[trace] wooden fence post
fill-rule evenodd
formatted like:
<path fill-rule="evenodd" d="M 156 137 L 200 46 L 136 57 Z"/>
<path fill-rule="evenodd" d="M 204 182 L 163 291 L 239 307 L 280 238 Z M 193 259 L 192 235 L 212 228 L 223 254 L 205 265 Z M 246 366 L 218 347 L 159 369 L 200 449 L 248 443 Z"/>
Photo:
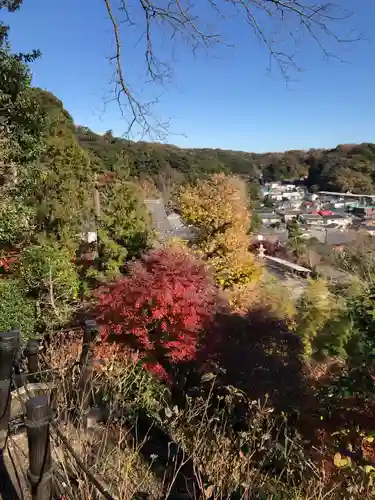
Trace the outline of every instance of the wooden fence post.
<path fill-rule="evenodd" d="M 81 368 L 85 365 L 89 357 L 93 342 L 94 342 L 98 331 L 97 324 L 95 320 L 86 320 L 84 324 L 84 328 L 83 341 L 82 350 L 79 364 Z"/>
<path fill-rule="evenodd" d="M 29 453 L 29 463 L 28 478 L 31 486 L 32 500 L 52 500 L 52 463 L 49 431 L 51 418 L 51 413 L 47 396 L 36 396 L 26 401 L 26 423 Z"/>
<path fill-rule="evenodd" d="M 19 344 L 19 331 L 15 330 L 8 332 L 0 332 L 0 450 L 5 446 L 11 410 L 11 381 L 13 369 L 13 363 Z"/>
<path fill-rule="evenodd" d="M 86 320 L 84 324 L 84 329 L 82 350 L 79 362 L 80 370 L 78 385 L 78 393 L 76 401 L 75 415 L 75 419 L 78 424 L 82 425 L 83 429 L 87 427 L 87 416 L 90 409 L 91 401 L 92 382 L 93 374 L 93 356 L 92 347 L 98 331 L 96 320 Z"/>
<path fill-rule="evenodd" d="M 27 359 L 28 374 L 32 374 L 27 377 L 32 382 L 37 382 L 40 378 L 38 374 L 39 370 L 39 366 L 38 357 L 40 341 L 35 339 L 29 339 L 27 343 L 26 351 Z"/>
<path fill-rule="evenodd" d="M 82 367 L 79 380 L 79 388 L 78 409 L 77 407 L 79 420 L 83 428 L 87 428 L 87 418 L 89 410 L 90 410 L 91 402 L 92 380 L 93 376 L 93 361 L 92 357 L 87 357 L 86 364 Z"/>

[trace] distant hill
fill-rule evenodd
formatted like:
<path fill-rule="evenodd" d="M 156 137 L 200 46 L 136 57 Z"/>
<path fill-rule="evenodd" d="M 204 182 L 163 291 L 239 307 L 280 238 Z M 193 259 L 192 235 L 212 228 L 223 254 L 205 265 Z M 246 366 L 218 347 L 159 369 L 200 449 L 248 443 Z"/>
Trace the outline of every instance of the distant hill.
<path fill-rule="evenodd" d="M 167 170 L 188 179 L 198 178 L 208 173 L 223 171 L 242 175 L 257 182 L 261 176 L 266 181 L 295 179 L 308 175 L 308 185 L 323 190 L 350 191 L 362 193 L 375 191 L 375 144 L 341 145 L 331 150 L 315 149 L 307 151 L 294 150 L 281 153 L 268 153 L 260 154 L 237 151 L 216 149 L 197 149 L 181 148 L 167 144 L 136 142 L 114 137 L 110 131 L 103 135 L 98 135 L 84 127 L 77 127 L 77 137 L 82 147 L 91 151 L 99 158 L 105 168 L 111 169 L 113 164 L 124 154 L 131 158 L 132 173 L 139 176 L 149 176 L 154 177 Z"/>
<path fill-rule="evenodd" d="M 331 191 L 351 191 L 355 193 L 375 193 L 375 144 L 368 143 L 364 143 L 359 145 L 341 145 L 331 150 L 322 150 L 308 155 L 306 162 L 309 168 L 308 181 L 308 185 L 318 188 Z"/>
<path fill-rule="evenodd" d="M 134 174 L 141 176 L 154 176 L 166 169 L 171 169 L 189 179 L 194 179 L 208 173 L 224 171 L 243 175 L 252 180 L 259 180 L 262 173 L 265 181 L 296 178 L 307 175 L 308 169 L 305 163 L 306 151 L 289 151 L 285 153 L 273 153 L 259 154 L 236 151 L 216 149 L 199 149 L 181 148 L 167 144 L 140 142 L 134 142 L 114 137 L 110 131 L 103 135 L 96 134 L 85 127 L 77 127 L 77 137 L 82 147 L 89 150 L 97 156 L 106 168 L 110 168 L 118 159 L 119 155 L 125 154 L 130 157 Z"/>
<path fill-rule="evenodd" d="M 181 148 L 167 144 L 144 142 L 135 142 L 113 136 L 111 130 L 100 136 L 84 126 L 74 127 L 72 118 L 64 108 L 62 102 L 51 93 L 38 89 L 34 89 L 42 106 L 51 118 L 55 116 L 63 116 L 63 126 L 74 131 L 81 147 L 90 151 L 96 170 L 106 172 L 114 170 L 115 166 L 129 169 L 129 173 L 141 178 L 163 179 L 170 183 L 196 179 L 214 172 L 225 172 L 238 174 L 256 182 L 262 177 L 264 181 L 287 180 L 308 176 L 308 185 L 317 189 L 341 191 L 351 191 L 360 193 L 375 192 L 375 144 L 366 143 L 358 145 L 340 145 L 331 150 L 313 149 L 307 151 L 293 150 L 280 153 L 268 153 L 260 154 L 230 150 Z"/>

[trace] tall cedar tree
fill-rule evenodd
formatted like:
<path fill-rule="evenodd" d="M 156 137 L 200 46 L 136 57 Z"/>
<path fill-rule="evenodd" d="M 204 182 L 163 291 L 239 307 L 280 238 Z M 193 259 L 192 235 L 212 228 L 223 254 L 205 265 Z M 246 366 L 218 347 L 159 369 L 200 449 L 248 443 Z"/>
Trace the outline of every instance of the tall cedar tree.
<path fill-rule="evenodd" d="M 104 340 L 114 341 L 133 353 L 137 352 L 144 363 L 145 367 L 161 378 L 170 379 L 171 369 L 174 364 L 195 359 L 198 339 L 210 324 L 217 305 L 217 292 L 203 264 L 185 251 L 174 249 L 164 249 L 151 252 L 145 255 L 142 260 L 129 264 L 129 274 L 108 286 L 100 288 L 98 294 L 97 318 L 102 325 L 102 335 Z"/>
<path fill-rule="evenodd" d="M 92 169 L 90 154 L 80 147 L 75 137 L 75 130 L 72 118 L 64 108 L 62 102 L 47 92 L 34 88 L 34 95 L 41 107 L 48 114 L 48 135 L 44 152 L 32 168 L 26 169 L 20 186 L 29 204 L 36 207 L 37 223 L 40 231 L 45 231 L 56 237 L 65 245 L 75 249 L 80 240 L 79 235 L 87 225 L 94 220 L 93 194 L 94 188 L 94 177 Z"/>
<path fill-rule="evenodd" d="M 151 226 L 147 210 L 141 199 L 140 190 L 136 184 L 120 172 L 112 179 L 108 174 L 100 177 L 101 182 L 99 189 L 101 201 L 101 228 L 99 232 L 101 268 L 102 273 L 107 277 L 112 279 L 120 274 L 120 270 L 126 261 L 138 257 L 148 249 L 151 231 Z"/>

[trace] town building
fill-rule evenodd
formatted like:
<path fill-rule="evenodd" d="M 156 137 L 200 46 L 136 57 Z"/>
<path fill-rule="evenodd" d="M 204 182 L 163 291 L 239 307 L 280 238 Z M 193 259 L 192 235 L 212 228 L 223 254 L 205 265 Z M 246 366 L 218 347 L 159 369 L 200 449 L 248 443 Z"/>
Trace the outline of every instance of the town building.
<path fill-rule="evenodd" d="M 292 201 L 296 201 L 300 200 L 301 202 L 304 198 L 305 194 L 303 190 L 297 190 L 293 191 L 283 192 L 283 198 Z"/>
<path fill-rule="evenodd" d="M 358 206 L 353 208 L 352 213 L 355 215 L 363 218 L 371 216 L 369 217 L 371 217 L 375 216 L 375 206 L 370 205 L 368 206 Z"/>
<path fill-rule="evenodd" d="M 257 212 L 257 214 L 262 222 L 263 225 L 268 226 L 274 224 L 280 223 L 282 222 L 280 216 L 278 215 L 274 212 Z"/>
<path fill-rule="evenodd" d="M 284 197 L 284 196 L 283 192 L 277 191 L 273 191 L 275 192 L 270 192 L 267 196 L 268 199 L 272 201 L 282 201 Z"/>
<path fill-rule="evenodd" d="M 317 213 L 313 214 L 309 213 L 302 213 L 304 214 L 300 214 L 300 221 L 302 224 L 311 225 L 323 225 L 323 217 Z"/>
<path fill-rule="evenodd" d="M 318 194 L 314 193 L 306 193 L 305 200 L 308 201 L 313 202 L 317 200 L 318 200 L 319 197 Z"/>
<path fill-rule="evenodd" d="M 352 220 L 350 216 L 349 215 L 341 214 L 329 214 L 323 215 L 322 213 L 323 222 L 324 226 L 333 226 L 345 228 L 349 226 L 351 224 Z"/>
<path fill-rule="evenodd" d="M 301 211 L 297 210 L 287 210 L 283 211 L 278 211 L 278 213 L 280 216 L 283 222 L 286 223 L 292 220 L 297 220 L 299 216 L 301 213 Z"/>
<path fill-rule="evenodd" d="M 254 238 L 254 240 L 259 241 L 267 241 L 271 243 L 286 243 L 288 239 L 288 231 L 285 229 L 277 229 L 265 226 L 263 226 L 258 233 Z"/>

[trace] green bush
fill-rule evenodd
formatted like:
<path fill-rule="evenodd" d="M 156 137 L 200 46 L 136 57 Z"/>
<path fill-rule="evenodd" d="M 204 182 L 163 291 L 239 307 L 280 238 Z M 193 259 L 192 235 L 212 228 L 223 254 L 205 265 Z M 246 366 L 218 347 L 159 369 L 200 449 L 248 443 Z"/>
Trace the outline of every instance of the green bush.
<path fill-rule="evenodd" d="M 35 333 L 36 319 L 36 306 L 35 301 L 27 296 L 23 284 L 19 280 L 13 279 L 0 279 L 0 331 L 8 331 L 15 328 L 20 328 L 23 337 L 30 337 Z"/>
<path fill-rule="evenodd" d="M 142 204 L 138 189 L 133 183 L 123 179 L 119 179 L 115 182 L 109 182 L 101 187 L 100 193 L 102 204 L 101 227 L 99 231 L 99 248 L 100 260 L 99 264 L 101 277 L 112 278 L 118 276 L 126 261 L 139 256 L 148 249 L 151 236 L 150 219 L 146 207 Z"/>
<path fill-rule="evenodd" d="M 28 292 L 38 298 L 40 309 L 40 313 L 42 324 L 48 329 L 56 326 L 60 326 L 70 319 L 72 312 L 72 303 L 78 298 L 79 284 L 79 279 L 73 263 L 71 254 L 65 249 L 60 248 L 55 242 L 46 241 L 38 245 L 34 245 L 26 249 L 21 253 L 19 267 L 19 273 L 24 282 Z"/>
<path fill-rule="evenodd" d="M 3 198 L 0 203 L 0 244 L 5 245 L 13 245 L 19 242 L 25 235 L 33 230 L 33 224 L 34 214 L 32 209 L 20 203 L 7 198 Z"/>

